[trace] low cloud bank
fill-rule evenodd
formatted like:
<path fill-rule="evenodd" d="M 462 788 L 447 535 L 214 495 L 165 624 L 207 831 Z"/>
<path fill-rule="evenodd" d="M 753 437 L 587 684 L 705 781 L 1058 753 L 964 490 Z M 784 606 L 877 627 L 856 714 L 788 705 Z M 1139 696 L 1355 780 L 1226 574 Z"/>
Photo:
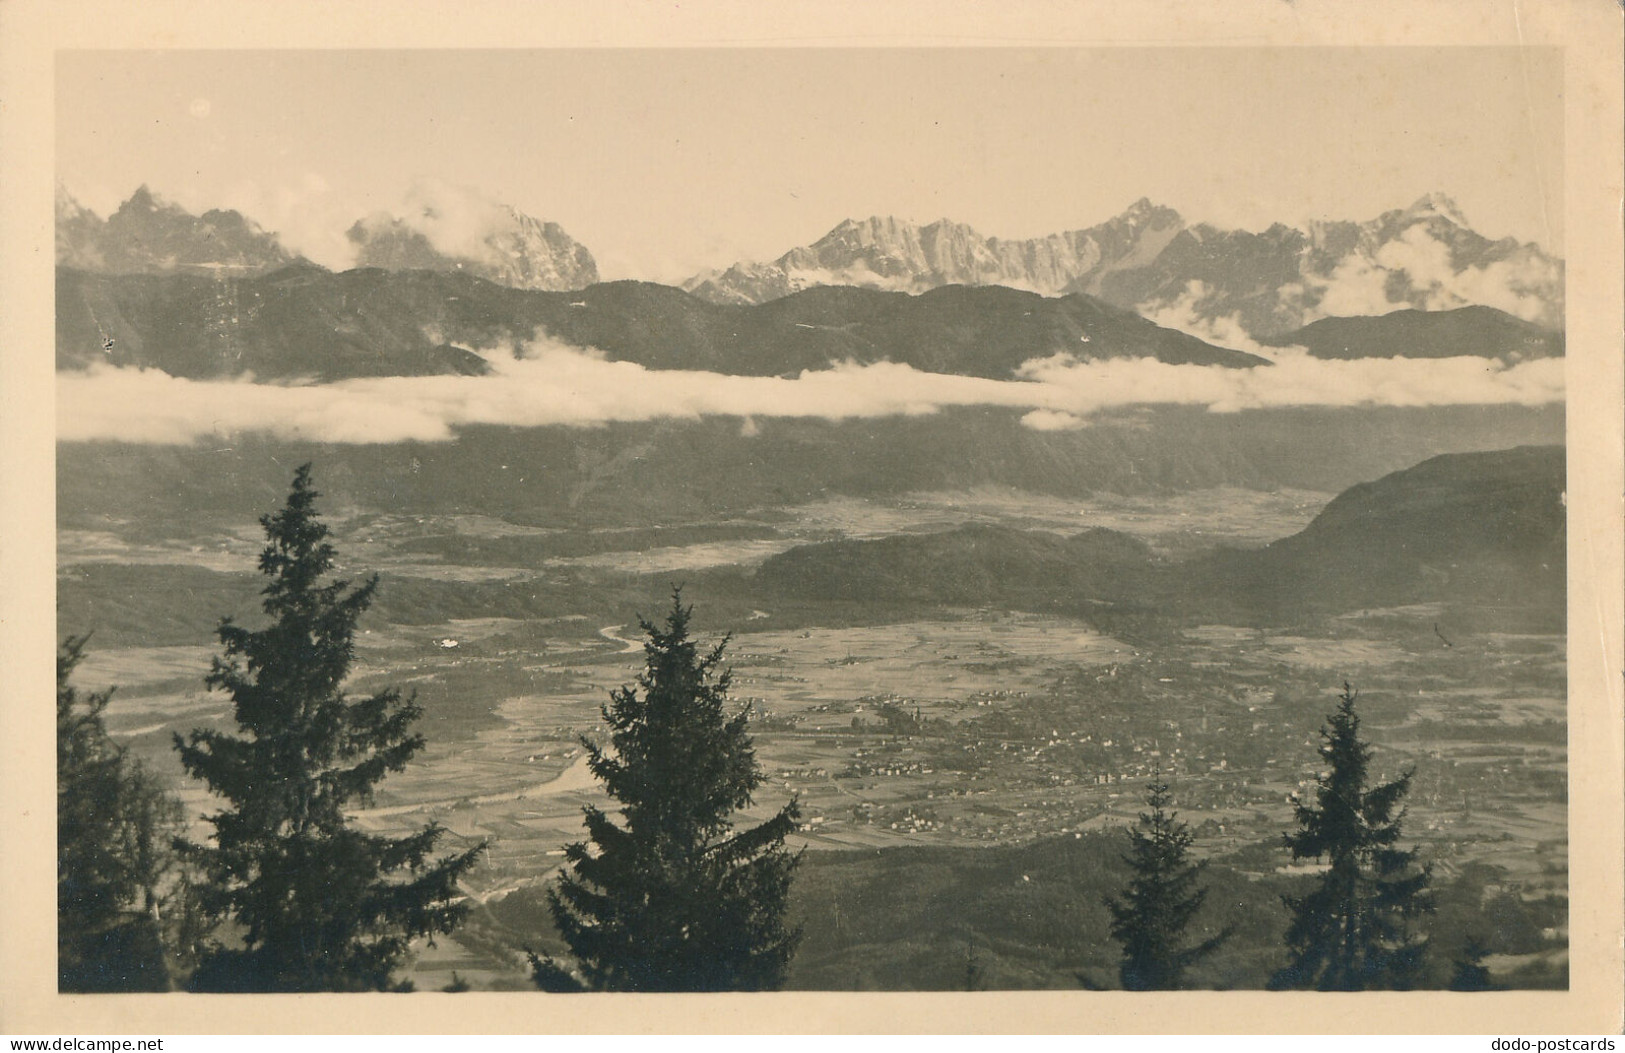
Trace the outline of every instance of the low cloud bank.
<path fill-rule="evenodd" d="M 995 406 L 1027 411 L 1022 423 L 1037 431 L 1086 427 L 1092 414 L 1135 405 L 1178 404 L 1225 412 L 1288 406 L 1348 406 L 1543 405 L 1563 400 L 1563 359 L 1541 359 L 1508 366 L 1481 358 L 1316 360 L 1299 351 L 1278 352 L 1274 364 L 1245 369 L 1160 363 L 1146 358 L 1081 363 L 1064 355 L 1025 364 L 1014 381 L 926 373 L 899 364 L 842 365 L 789 378 L 736 376 L 696 371 L 661 371 L 546 342 L 534 342 L 518 357 L 503 351 L 487 352 L 494 369 L 488 376 L 386 377 L 302 385 L 180 379 L 154 370 L 102 368 L 57 377 L 58 438 L 70 442 L 107 440 L 177 445 L 258 432 L 282 439 L 344 443 L 437 442 L 454 440 L 459 426 L 588 426 L 663 418 L 744 417 L 743 434 L 752 435 L 763 417 L 845 419 L 924 415 L 959 406 Z"/>

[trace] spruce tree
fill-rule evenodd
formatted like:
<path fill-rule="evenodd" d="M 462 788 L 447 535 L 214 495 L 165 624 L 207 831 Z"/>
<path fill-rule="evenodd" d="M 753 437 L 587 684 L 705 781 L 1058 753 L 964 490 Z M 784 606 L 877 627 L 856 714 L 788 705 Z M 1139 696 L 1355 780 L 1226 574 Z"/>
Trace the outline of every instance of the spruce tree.
<path fill-rule="evenodd" d="M 1185 969 L 1215 951 L 1230 935 L 1228 930 L 1191 947 L 1185 944 L 1185 932 L 1206 898 L 1207 891 L 1196 884 L 1205 864 L 1190 861 L 1187 854 L 1194 839 L 1188 825 L 1167 809 L 1170 798 L 1167 784 L 1158 780 L 1149 787 L 1146 800 L 1150 813 L 1140 813 L 1138 826 L 1129 830 L 1130 850 L 1123 858 L 1132 870 L 1132 878 L 1121 896 L 1105 899 L 1113 918 L 1110 933 L 1123 949 L 1118 973 L 1124 990 L 1178 990 Z"/>
<path fill-rule="evenodd" d="M 1356 695 L 1346 682 L 1337 708 L 1321 732 L 1320 754 L 1330 767 L 1318 778 L 1314 803 L 1298 802 L 1295 810 L 1300 829 L 1284 838 L 1294 860 L 1319 859 L 1329 864 L 1306 895 L 1284 897 L 1293 915 L 1286 937 L 1291 959 L 1272 979 L 1271 987 L 1344 991 L 1380 988 L 1405 989 L 1415 984 L 1423 963 L 1424 944 L 1411 930 L 1412 921 L 1431 910 L 1429 868 L 1416 865 L 1416 849 L 1398 849 L 1404 810 L 1400 803 L 1409 789 L 1412 773 L 1367 789 L 1371 749 L 1359 738 L 1360 722 L 1355 709 Z"/>
<path fill-rule="evenodd" d="M 346 580 L 329 580 L 335 553 L 317 516 L 309 464 L 298 469 L 285 507 L 260 519 L 268 540 L 258 567 L 269 580 L 262 592 L 267 626 L 253 631 L 225 619 L 217 631 L 224 654 L 216 657 L 206 683 L 230 696 L 237 733 L 202 728 L 174 741 L 184 768 L 228 803 L 210 818 L 213 845 L 186 845 L 207 876 L 202 902 L 211 915 L 232 919 L 240 931 L 241 947 L 210 947 L 193 978 L 192 989 L 231 991 L 335 991 L 388 989 L 413 937 L 450 932 L 465 913 L 456 885 L 484 847 L 431 860 L 444 829 L 433 823 L 400 839 L 364 833 L 347 823 L 346 810 L 370 800 L 373 789 L 389 772 L 400 771 L 425 743 L 412 729 L 420 708 L 391 688 L 354 700 L 343 689 L 354 657 L 353 636 L 358 619 L 374 599 L 376 575 L 352 589 Z"/>
<path fill-rule="evenodd" d="M 549 893 L 552 914 L 577 963 L 578 974 L 587 988 L 614 991 L 692 991 L 771 990 L 781 986 L 800 933 L 785 923 L 786 899 L 797 859 L 783 844 L 799 813 L 793 799 L 762 825 L 734 830 L 730 814 L 749 805 L 763 778 L 747 731 L 747 712 L 729 713 L 729 672 L 719 670 L 727 640 L 704 653 L 688 635 L 691 612 L 676 592 L 663 628 L 642 620 L 646 665 L 636 684 L 615 690 L 601 712 L 610 730 L 607 749 L 583 738 L 591 771 L 620 805 L 620 824 L 595 806 L 584 809 L 588 840 L 567 846 L 565 868 Z M 549 960 L 534 960 L 537 985 L 547 991 L 566 987 L 566 971 Z"/>
<path fill-rule="evenodd" d="M 163 910 L 177 894 L 174 861 L 169 842 L 180 823 L 181 807 L 143 766 L 110 738 L 103 718 L 112 690 L 81 695 L 70 683 L 72 672 L 82 659 L 86 637 L 68 637 L 57 654 L 57 822 L 58 986 L 64 992 L 160 991 L 169 988 L 169 976 L 162 939 Z"/>

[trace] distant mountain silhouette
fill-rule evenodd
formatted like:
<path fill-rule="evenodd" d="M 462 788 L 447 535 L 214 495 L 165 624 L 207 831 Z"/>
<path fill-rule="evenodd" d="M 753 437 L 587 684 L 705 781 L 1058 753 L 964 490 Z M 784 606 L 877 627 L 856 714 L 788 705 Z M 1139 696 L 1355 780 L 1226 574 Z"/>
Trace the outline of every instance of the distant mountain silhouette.
<path fill-rule="evenodd" d="M 1344 359 L 1387 357 L 1436 358 L 1463 356 L 1493 358 L 1508 362 L 1565 355 L 1564 336 L 1491 307 L 1475 306 L 1432 312 L 1407 309 L 1380 316 L 1324 318 L 1303 328 L 1265 342 L 1277 346 L 1303 345 L 1315 358 Z"/>
<path fill-rule="evenodd" d="M 1565 448 L 1540 446 L 1489 452 L 1445 455 L 1342 492 L 1302 532 L 1255 551 L 1218 553 L 1187 569 L 1191 584 L 1210 595 L 1262 613 L 1385 607 L 1441 600 L 1539 609 L 1561 619 L 1566 586 Z"/>
<path fill-rule="evenodd" d="M 794 373 L 842 362 L 901 362 L 928 371 L 1008 379 L 1022 362 L 1062 354 L 1081 360 L 1149 356 L 1166 362 L 1237 366 L 1260 364 L 1262 358 L 1204 343 L 1083 295 L 1050 298 L 1003 288 L 946 287 L 917 297 L 862 289 L 818 289 L 756 307 L 711 304 L 676 288 L 637 282 L 605 283 L 572 294 L 517 290 L 463 273 L 362 269 L 336 274 L 309 265 L 290 267 L 258 278 L 211 280 L 195 276 L 106 276 L 59 268 L 57 287 L 58 367 L 74 368 L 100 361 L 157 368 L 184 377 L 233 376 L 248 372 L 261 379 L 484 372 L 488 364 L 469 349 L 528 341 L 537 332 L 569 346 L 597 348 L 613 358 L 662 369 L 694 369 L 751 375 Z"/>
<path fill-rule="evenodd" d="M 976 525 L 947 532 L 828 542 L 799 547 L 766 560 L 755 579 L 766 592 L 807 600 L 882 603 L 1005 604 L 1029 609 L 1107 603 L 1213 618 L 1264 619 L 1441 601 L 1531 609 L 1560 618 L 1566 585 L 1563 447 L 1548 446 L 1440 456 L 1342 492 L 1301 532 L 1254 551 L 1225 550 L 1174 565 L 1157 562 L 1142 541 L 1100 528 L 1070 536 Z"/>
<path fill-rule="evenodd" d="M 410 292 L 398 293 L 383 271 L 334 275 L 314 265 L 290 266 L 257 279 L 212 279 L 191 274 L 112 276 L 57 269 L 57 368 L 80 368 L 96 362 L 158 369 L 176 376 L 197 379 L 252 375 L 261 380 L 300 378 L 332 380 L 366 376 L 488 372 L 488 363 L 471 351 L 434 338 L 413 308 Z"/>
<path fill-rule="evenodd" d="M 1081 596 L 1129 596 L 1145 583 L 1152 555 L 1146 543 L 1123 533 L 1097 528 L 1070 536 L 996 526 L 971 525 L 939 533 L 897 535 L 871 540 L 840 540 L 798 547 L 769 559 L 757 571 L 756 582 L 769 591 L 807 600 L 896 603 L 917 602 L 973 605 L 1074 600 Z"/>

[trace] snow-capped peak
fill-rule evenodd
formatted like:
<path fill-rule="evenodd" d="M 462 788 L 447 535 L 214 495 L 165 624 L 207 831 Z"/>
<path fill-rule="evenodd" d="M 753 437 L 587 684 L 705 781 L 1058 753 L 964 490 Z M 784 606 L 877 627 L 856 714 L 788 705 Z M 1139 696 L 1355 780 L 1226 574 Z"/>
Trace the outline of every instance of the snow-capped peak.
<path fill-rule="evenodd" d="M 1429 215 L 1436 215 L 1447 220 L 1456 225 L 1465 228 L 1471 226 L 1454 200 L 1444 193 L 1436 191 L 1425 195 L 1414 203 L 1407 211 L 1411 215 L 1418 217 Z"/>

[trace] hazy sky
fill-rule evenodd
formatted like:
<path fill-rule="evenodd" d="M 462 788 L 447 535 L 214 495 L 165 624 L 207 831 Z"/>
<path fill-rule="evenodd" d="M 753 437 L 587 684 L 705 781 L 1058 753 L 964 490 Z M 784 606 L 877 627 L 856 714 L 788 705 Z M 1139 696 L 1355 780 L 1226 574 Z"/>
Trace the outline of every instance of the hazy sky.
<path fill-rule="evenodd" d="M 1144 195 L 1193 219 L 1252 229 L 1308 219 L 1368 219 L 1438 189 L 1454 197 L 1476 229 L 1492 238 L 1511 235 L 1562 253 L 1562 67 L 1558 49 L 1417 48 L 1281 49 L 1016 49 L 60 52 L 57 63 L 57 175 L 86 204 L 105 216 L 140 183 L 192 209 L 236 206 L 321 263 L 343 263 L 343 229 L 371 210 L 398 209 L 416 178 L 470 187 L 563 227 L 593 252 L 605 277 L 676 278 L 742 258 L 771 258 L 818 237 L 843 218 L 887 213 L 924 222 L 947 216 L 999 237 L 1025 237 L 1095 225 Z"/>

